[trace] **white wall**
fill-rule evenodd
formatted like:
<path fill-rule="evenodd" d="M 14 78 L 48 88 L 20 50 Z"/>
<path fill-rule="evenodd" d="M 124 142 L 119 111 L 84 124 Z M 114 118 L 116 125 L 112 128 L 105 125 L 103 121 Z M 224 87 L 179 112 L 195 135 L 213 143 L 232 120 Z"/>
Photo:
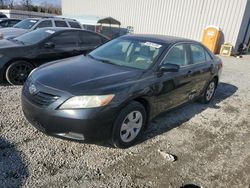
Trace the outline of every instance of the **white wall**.
<path fill-rule="evenodd" d="M 78 16 L 85 15 L 108 16 L 113 17 L 121 22 L 123 27 L 133 26 L 136 33 L 144 33 L 163 34 L 183 37 L 200 40 L 202 36 L 202 32 L 205 27 L 209 25 L 214 25 L 219 26 L 224 34 L 221 42 L 228 42 L 235 45 L 237 40 L 246 6 L 247 0 L 62 0 L 62 7 L 63 15 L 71 15 Z"/>

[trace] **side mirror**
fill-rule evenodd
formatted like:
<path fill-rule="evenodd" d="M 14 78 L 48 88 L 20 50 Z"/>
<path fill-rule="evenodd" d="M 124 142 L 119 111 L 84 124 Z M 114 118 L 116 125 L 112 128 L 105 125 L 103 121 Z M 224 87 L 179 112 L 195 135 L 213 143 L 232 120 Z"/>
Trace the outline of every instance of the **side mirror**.
<path fill-rule="evenodd" d="M 180 66 L 175 64 L 164 64 L 166 65 L 162 65 L 159 70 L 161 71 L 159 72 L 178 72 L 180 68 Z"/>
<path fill-rule="evenodd" d="M 56 45 L 52 42 L 46 42 L 44 45 L 45 48 L 54 48 L 55 46 Z"/>

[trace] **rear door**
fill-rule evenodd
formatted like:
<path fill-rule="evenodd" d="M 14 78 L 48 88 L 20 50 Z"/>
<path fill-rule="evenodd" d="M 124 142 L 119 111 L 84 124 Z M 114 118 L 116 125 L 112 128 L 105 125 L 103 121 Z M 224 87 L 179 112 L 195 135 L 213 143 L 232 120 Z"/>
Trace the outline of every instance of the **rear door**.
<path fill-rule="evenodd" d="M 95 49 L 99 46 L 106 42 L 107 40 L 103 37 L 99 35 L 92 32 L 84 31 L 80 31 L 80 41 L 79 45 L 80 47 L 81 53 L 85 55 Z"/>
<path fill-rule="evenodd" d="M 191 62 L 190 60 L 189 66 L 192 70 L 192 76 L 194 80 L 195 86 L 194 84 L 193 92 L 194 96 L 190 96 L 191 98 L 197 96 L 201 94 L 206 85 L 210 79 L 211 75 L 211 70 L 213 69 L 213 65 L 211 56 L 210 55 L 201 45 L 197 44 L 188 44 L 191 56 Z"/>

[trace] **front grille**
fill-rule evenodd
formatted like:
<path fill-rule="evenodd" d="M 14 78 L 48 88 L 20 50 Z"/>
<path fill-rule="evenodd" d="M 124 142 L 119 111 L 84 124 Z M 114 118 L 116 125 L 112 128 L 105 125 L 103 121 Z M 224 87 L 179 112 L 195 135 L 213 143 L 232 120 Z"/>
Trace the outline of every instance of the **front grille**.
<path fill-rule="evenodd" d="M 34 104 L 41 107 L 46 107 L 48 106 L 60 98 L 59 96 L 47 93 L 40 91 L 36 94 L 34 95 L 31 95 L 29 92 L 29 90 L 27 86 L 24 89 L 24 95 Z"/>

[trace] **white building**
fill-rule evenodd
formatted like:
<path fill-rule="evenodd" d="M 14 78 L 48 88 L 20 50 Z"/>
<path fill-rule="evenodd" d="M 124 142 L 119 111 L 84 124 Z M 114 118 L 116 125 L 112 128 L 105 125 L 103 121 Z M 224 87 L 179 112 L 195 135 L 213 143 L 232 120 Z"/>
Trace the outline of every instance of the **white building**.
<path fill-rule="evenodd" d="M 209 25 L 214 25 L 220 27 L 222 34 L 220 44 L 225 43 L 230 43 L 237 49 L 240 43 L 244 42 L 248 44 L 250 36 L 250 0 L 62 0 L 62 9 L 63 15 L 72 16 L 102 16 L 106 17 L 110 16 L 118 20 L 122 23 L 122 27 L 127 28 L 128 26 L 132 26 L 135 33 L 140 33 L 161 34 L 170 35 L 188 38 L 200 41 L 202 37 L 202 33 L 204 28 Z"/>

